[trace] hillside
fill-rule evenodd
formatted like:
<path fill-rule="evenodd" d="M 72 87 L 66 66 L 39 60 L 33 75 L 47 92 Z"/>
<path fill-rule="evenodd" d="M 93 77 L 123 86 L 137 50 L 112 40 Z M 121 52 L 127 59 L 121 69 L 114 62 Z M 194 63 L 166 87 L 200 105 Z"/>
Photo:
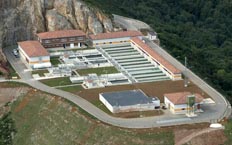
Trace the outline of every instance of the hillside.
<path fill-rule="evenodd" d="M 173 0 L 168 0 L 164 1 L 158 0 L 148 0 L 144 1 L 140 0 L 113 0 L 105 2 L 98 0 L 84 0 L 90 4 L 104 9 L 107 13 L 113 13 L 138 19 L 148 23 L 158 34 L 161 41 L 161 46 L 182 62 L 184 62 L 184 57 L 187 56 L 188 60 L 188 67 L 217 89 L 227 96 L 232 103 L 232 48 L 231 50 L 232 44 L 232 2 L 228 0 L 201 0 L 191 1 L 181 0 L 177 1 Z"/>

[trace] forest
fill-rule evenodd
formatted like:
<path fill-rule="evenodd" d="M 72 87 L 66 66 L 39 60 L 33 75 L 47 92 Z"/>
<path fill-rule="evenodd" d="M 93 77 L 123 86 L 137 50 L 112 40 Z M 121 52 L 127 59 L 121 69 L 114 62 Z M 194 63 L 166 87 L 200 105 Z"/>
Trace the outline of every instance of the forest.
<path fill-rule="evenodd" d="M 98 0 L 84 0 L 89 4 L 98 8 L 109 14 L 117 14 L 138 19 L 147 23 L 157 32 L 161 42 L 161 46 L 167 51 L 183 63 L 184 61 L 184 57 L 187 57 L 189 68 L 228 98 L 232 102 L 232 0 L 164 0 L 166 1 L 158 0 L 110 0 L 106 1 Z"/>

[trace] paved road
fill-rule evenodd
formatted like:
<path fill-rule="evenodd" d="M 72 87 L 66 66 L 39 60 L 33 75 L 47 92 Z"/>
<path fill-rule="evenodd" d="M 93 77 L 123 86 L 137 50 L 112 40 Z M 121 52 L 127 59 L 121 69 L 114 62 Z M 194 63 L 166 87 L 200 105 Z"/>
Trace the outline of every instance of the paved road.
<path fill-rule="evenodd" d="M 125 28 L 127 28 L 127 30 L 135 30 L 146 29 L 150 29 L 150 26 L 143 22 L 135 19 L 125 17 L 114 14 L 113 13 L 114 18 L 114 22 L 117 24 L 119 24 L 123 26 Z"/>
<path fill-rule="evenodd" d="M 184 116 L 186 115 L 156 116 L 152 117 L 140 118 L 126 119 L 113 117 L 107 114 L 84 99 L 76 95 L 60 90 L 47 86 L 32 78 L 29 71 L 23 71 L 27 68 L 20 59 L 15 57 L 12 54 L 10 49 L 4 51 L 8 60 L 14 68 L 18 73 L 21 78 L 20 82 L 24 82 L 39 90 L 41 90 L 55 95 L 60 96 L 70 101 L 79 106 L 90 114 L 94 116 L 103 122 L 116 126 L 128 128 L 148 128 L 164 126 L 178 125 L 183 124 L 187 124 L 205 122 L 209 122 L 216 119 L 226 116 L 227 114 L 225 113 L 227 104 L 226 103 L 221 95 L 199 79 L 199 78 L 190 72 L 189 73 L 189 77 L 195 82 L 200 85 L 203 89 L 215 98 L 217 108 L 220 108 L 218 112 L 216 108 L 206 115 L 204 113 L 200 114 L 197 118 L 193 118 L 191 119 Z M 178 68 L 183 69 L 183 66 L 176 61 Z M 156 45 L 151 42 L 147 42 L 151 45 L 156 49 Z M 163 53 L 168 56 L 165 52 Z"/>

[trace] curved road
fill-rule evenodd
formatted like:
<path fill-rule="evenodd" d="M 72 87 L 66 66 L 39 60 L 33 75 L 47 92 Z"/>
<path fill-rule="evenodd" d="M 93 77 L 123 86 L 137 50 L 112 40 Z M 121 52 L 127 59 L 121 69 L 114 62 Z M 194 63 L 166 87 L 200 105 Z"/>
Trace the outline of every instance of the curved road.
<path fill-rule="evenodd" d="M 60 90 L 47 86 L 33 79 L 30 72 L 25 70 L 26 68 L 25 66 L 19 58 L 15 58 L 12 54 L 10 49 L 4 51 L 5 55 L 6 55 L 8 60 L 16 71 L 17 71 L 22 80 L 19 81 L 26 83 L 39 90 L 47 92 L 55 95 L 60 96 L 74 103 L 79 106 L 87 112 L 95 117 L 101 121 L 112 125 L 127 128 L 148 128 L 164 126 L 178 125 L 183 124 L 187 124 L 205 122 L 210 122 L 213 120 L 219 120 L 229 115 L 231 110 L 228 103 L 220 93 L 219 93 L 208 85 L 198 77 L 188 70 L 188 75 L 191 80 L 192 81 L 197 84 L 201 83 L 200 87 L 206 92 L 214 99 L 216 103 L 215 107 L 216 109 L 211 112 L 206 114 L 202 113 L 198 117 L 194 118 L 188 118 L 184 115 L 160 116 L 149 117 L 143 118 L 136 118 L 128 119 L 112 117 L 90 103 L 84 99 L 76 95 Z M 166 57 L 171 57 L 170 59 L 176 66 L 182 70 L 185 67 L 166 53 L 161 51 L 161 52 L 168 56 Z M 151 45 L 156 49 L 157 46 L 151 42 L 147 42 Z M 159 46 L 158 49 L 162 49 Z"/>

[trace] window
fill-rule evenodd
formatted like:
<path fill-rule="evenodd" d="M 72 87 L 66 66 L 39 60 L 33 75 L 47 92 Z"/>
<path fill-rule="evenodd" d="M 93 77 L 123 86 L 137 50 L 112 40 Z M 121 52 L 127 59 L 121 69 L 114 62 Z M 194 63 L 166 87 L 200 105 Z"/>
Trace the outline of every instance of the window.
<path fill-rule="evenodd" d="M 50 43 L 52 41 L 48 40 L 45 40 L 44 43 Z"/>
<path fill-rule="evenodd" d="M 77 40 L 83 40 L 85 38 L 81 37 L 77 37 Z"/>
<path fill-rule="evenodd" d="M 66 38 L 62 38 L 61 41 L 62 42 L 66 42 L 68 40 Z"/>
<path fill-rule="evenodd" d="M 75 38 L 69 38 L 69 41 L 75 41 Z"/>

